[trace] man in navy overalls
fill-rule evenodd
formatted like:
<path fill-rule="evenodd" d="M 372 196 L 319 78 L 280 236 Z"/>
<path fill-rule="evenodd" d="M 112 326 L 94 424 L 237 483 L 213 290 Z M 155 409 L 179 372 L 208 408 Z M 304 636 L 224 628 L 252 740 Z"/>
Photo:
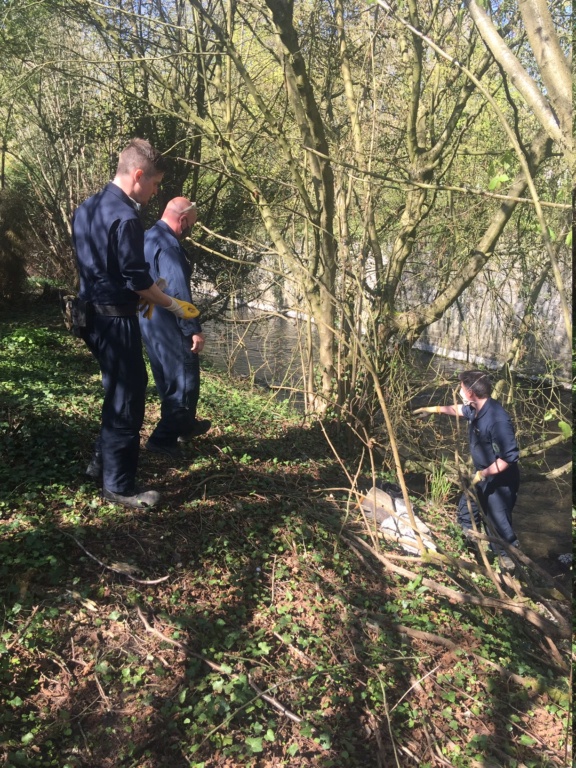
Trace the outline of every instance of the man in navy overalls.
<path fill-rule="evenodd" d="M 145 447 L 149 451 L 165 454 L 173 458 L 181 458 L 178 439 L 184 440 L 205 433 L 211 427 L 210 420 L 196 420 L 196 411 L 200 388 L 200 375 L 199 354 L 204 346 L 204 336 L 198 319 L 181 319 L 161 308 L 156 308 L 150 318 L 141 317 L 140 324 L 152 371 L 161 402 L 161 417 Z M 191 302 L 190 284 L 191 270 L 186 251 L 179 242 L 189 234 L 197 218 L 196 205 L 183 197 L 176 197 L 168 203 L 161 219 L 145 233 L 144 254 L 154 280 L 162 279 L 166 281 L 166 290 L 175 297 Z"/>
<path fill-rule="evenodd" d="M 498 402 L 490 397 L 492 386 L 488 375 L 480 371 L 467 371 L 458 375 L 461 383 L 460 396 L 464 404 L 435 406 L 417 409 L 414 413 L 424 412 L 463 416 L 469 423 L 469 435 L 470 449 L 476 472 L 472 481 L 488 523 L 493 532 L 511 546 L 518 547 L 519 542 L 512 526 L 512 512 L 516 502 L 519 486 L 519 451 L 512 423 L 508 414 Z M 477 527 L 481 525 L 480 512 L 470 494 L 463 494 L 458 505 L 458 521 L 465 533 L 473 528 L 470 512 L 470 507 Z M 504 549 L 499 548 L 500 564 L 509 571 L 514 569 L 514 562 Z"/>
<path fill-rule="evenodd" d="M 88 471 L 94 478 L 102 474 L 102 495 L 106 499 L 132 507 L 154 506 L 160 498 L 156 491 L 136 489 L 136 478 L 139 450 L 139 432 L 143 422 L 147 377 L 142 352 L 141 337 L 137 312 L 140 299 L 160 305 L 181 316 L 196 316 L 199 312 L 190 305 L 167 296 L 154 284 L 143 255 L 144 233 L 138 211 L 156 192 L 164 174 L 166 160 L 147 141 L 134 138 L 121 153 L 115 178 L 98 193 L 84 202 L 74 214 L 72 230 L 80 281 L 79 298 L 86 305 L 86 324 L 81 336 L 100 365 L 104 394 L 100 433 Z"/>

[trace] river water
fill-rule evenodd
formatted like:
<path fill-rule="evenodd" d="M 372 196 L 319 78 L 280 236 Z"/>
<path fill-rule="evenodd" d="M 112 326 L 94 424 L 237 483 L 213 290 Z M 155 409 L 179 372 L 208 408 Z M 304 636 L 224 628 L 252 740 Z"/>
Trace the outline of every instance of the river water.
<path fill-rule="evenodd" d="M 204 324 L 206 339 L 205 358 L 218 368 L 267 388 L 277 388 L 280 396 L 290 397 L 296 407 L 302 407 L 303 397 L 294 394 L 294 390 L 302 387 L 303 367 L 299 349 L 305 347 L 306 322 L 246 308 L 237 311 L 234 317 L 225 321 L 210 321 Z M 571 522 L 572 490 L 570 475 L 565 475 L 555 480 L 543 480 L 541 473 L 527 467 L 523 474 L 523 480 L 514 516 L 514 526 L 526 553 L 553 574 L 563 578 L 567 577 L 566 568 L 559 563 L 557 556 L 572 551 L 572 526 Z M 422 372 L 423 380 L 431 381 L 439 376 L 454 383 L 456 372 L 468 367 L 461 362 L 416 351 L 413 361 Z M 566 464 L 571 459 L 571 447 L 568 442 L 546 452 L 542 457 L 544 471 L 548 471 Z M 433 388 L 422 396 L 429 402 L 449 401 L 450 387 Z M 568 391 L 558 394 L 562 404 L 563 416 L 571 424 L 571 396 Z"/>
<path fill-rule="evenodd" d="M 233 317 L 226 320 L 209 321 L 203 325 L 206 338 L 205 356 L 210 362 L 234 375 L 249 379 L 259 385 L 270 387 L 297 387 L 302 378 L 302 364 L 300 354 L 300 347 L 303 343 L 306 332 L 306 322 L 247 308 L 243 308 L 235 312 Z"/>
<path fill-rule="evenodd" d="M 281 394 L 284 386 L 287 393 L 303 385 L 303 363 L 301 352 L 305 345 L 308 324 L 304 321 L 243 307 L 226 320 L 213 320 L 202 325 L 207 339 L 204 355 L 212 363 L 233 375 L 248 379 L 261 386 L 278 388 Z M 423 372 L 431 365 L 433 372 L 439 372 L 448 377 L 463 368 L 463 363 L 424 352 L 414 351 L 414 359 Z M 296 406 L 301 399 L 296 397 Z"/>

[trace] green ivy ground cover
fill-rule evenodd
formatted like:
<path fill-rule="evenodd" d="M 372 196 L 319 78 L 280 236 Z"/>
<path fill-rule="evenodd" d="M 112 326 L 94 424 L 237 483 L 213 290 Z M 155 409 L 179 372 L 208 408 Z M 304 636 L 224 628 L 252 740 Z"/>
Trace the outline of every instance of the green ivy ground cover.
<path fill-rule="evenodd" d="M 99 421 L 100 375 L 81 342 L 65 333 L 55 311 L 39 305 L 33 316 L 0 318 L 0 582 L 3 612 L 0 640 L 0 755 L 5 766 L 120 768 L 267 766 L 357 768 L 384 766 L 568 766 L 569 685 L 563 668 L 569 649 L 559 640 L 554 664 L 537 632 L 517 617 L 467 604 L 455 605 L 416 580 L 389 573 L 377 560 L 350 545 L 347 529 L 362 535 L 342 489 L 346 482 L 319 429 L 261 392 L 254 392 L 213 370 L 204 370 L 200 414 L 213 420 L 213 430 L 190 446 L 181 466 L 147 454 L 141 457 L 142 480 L 165 493 L 159 509 L 135 512 L 105 503 L 83 473 Z M 436 521 L 443 545 L 461 555 L 464 544 L 447 514 Z M 143 440 L 158 414 L 156 395 L 151 387 Z M 448 568 L 431 574 L 453 588 L 456 578 Z M 451 640 L 453 648 L 437 644 L 438 636 Z M 407 569 L 426 568 L 408 558 Z"/>

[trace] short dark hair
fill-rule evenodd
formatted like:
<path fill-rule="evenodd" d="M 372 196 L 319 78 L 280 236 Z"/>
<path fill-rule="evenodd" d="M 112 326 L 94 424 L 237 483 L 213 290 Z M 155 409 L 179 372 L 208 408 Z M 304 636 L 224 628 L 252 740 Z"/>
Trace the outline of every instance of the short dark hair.
<path fill-rule="evenodd" d="M 466 388 L 480 398 L 485 398 L 490 397 L 492 390 L 492 383 L 488 374 L 478 370 L 471 371 L 464 371 L 459 374 L 459 380 Z"/>
<path fill-rule="evenodd" d="M 143 139 L 136 138 L 131 140 L 120 154 L 117 169 L 117 173 L 121 175 L 128 173 L 137 168 L 141 168 L 146 176 L 149 177 L 166 171 L 167 167 L 166 159 L 158 150 L 154 149 L 148 141 Z"/>

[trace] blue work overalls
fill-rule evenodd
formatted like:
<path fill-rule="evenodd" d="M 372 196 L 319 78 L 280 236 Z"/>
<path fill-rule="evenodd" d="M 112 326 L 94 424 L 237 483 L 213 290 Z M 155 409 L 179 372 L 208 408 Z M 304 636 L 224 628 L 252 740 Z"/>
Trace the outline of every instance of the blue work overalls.
<path fill-rule="evenodd" d="M 512 512 L 516 502 L 519 486 L 519 470 L 518 466 L 519 452 L 513 427 L 510 418 L 504 409 L 496 400 L 489 398 L 479 412 L 470 406 L 463 406 L 463 416 L 469 421 L 469 438 L 471 455 L 476 470 L 482 470 L 489 466 L 499 457 L 510 464 L 505 470 L 482 481 L 475 486 L 480 504 L 495 534 L 511 545 L 517 538 L 512 525 Z M 471 529 L 472 525 L 466 494 L 462 494 L 458 506 L 458 521 L 463 529 Z M 475 521 L 479 529 L 481 524 L 480 515 L 477 505 L 470 499 Z"/>
<path fill-rule="evenodd" d="M 156 307 L 150 319 L 140 318 L 141 331 L 148 354 L 157 390 L 161 400 L 161 417 L 149 440 L 156 445 L 176 445 L 178 437 L 192 431 L 196 418 L 196 411 L 200 389 L 200 375 L 199 356 L 191 351 L 192 335 L 201 333 L 201 325 L 198 319 L 185 320 L 160 307 Z M 146 232 L 144 251 L 152 279 L 164 278 L 167 282 L 166 292 L 171 296 L 192 303 L 190 288 L 191 271 L 186 252 L 168 225 L 160 220 Z"/>
<path fill-rule="evenodd" d="M 73 239 L 80 279 L 79 297 L 88 303 L 88 322 L 82 337 L 100 366 L 104 391 L 100 434 L 94 451 L 102 456 L 104 489 L 123 495 L 134 494 L 139 451 L 139 432 L 143 422 L 147 379 L 136 307 L 139 298 L 135 291 L 148 289 L 153 283 L 143 254 L 144 232 L 135 204 L 116 184 L 109 183 L 105 188 L 79 206 L 73 217 Z"/>

